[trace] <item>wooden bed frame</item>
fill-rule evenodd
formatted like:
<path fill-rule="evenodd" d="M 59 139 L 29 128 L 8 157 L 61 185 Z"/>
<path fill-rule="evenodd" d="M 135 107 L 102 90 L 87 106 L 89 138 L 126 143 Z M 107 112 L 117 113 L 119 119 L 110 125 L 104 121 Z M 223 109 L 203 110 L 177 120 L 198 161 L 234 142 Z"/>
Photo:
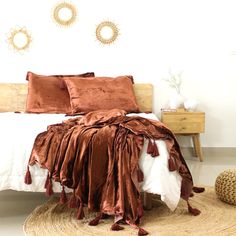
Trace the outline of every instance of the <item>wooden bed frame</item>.
<path fill-rule="evenodd" d="M 12 112 L 19 111 L 24 112 L 26 107 L 26 102 L 28 90 L 28 84 L 26 83 L 0 83 L 0 112 Z M 144 112 L 151 112 L 152 110 L 153 91 L 153 87 L 152 84 L 134 84 L 134 89 L 137 102 L 141 111 Z M 145 209 L 151 209 L 152 207 L 152 194 L 147 193 L 143 193 L 143 202 Z"/>
<path fill-rule="evenodd" d="M 27 83 L 0 83 L 0 112 L 4 112 L 25 111 L 26 104 L 26 100 L 28 91 Z M 152 99 L 153 91 L 152 93 L 153 88 L 151 84 L 134 84 L 134 89 L 137 101 L 138 104 L 142 112 L 148 112 L 152 111 Z"/>

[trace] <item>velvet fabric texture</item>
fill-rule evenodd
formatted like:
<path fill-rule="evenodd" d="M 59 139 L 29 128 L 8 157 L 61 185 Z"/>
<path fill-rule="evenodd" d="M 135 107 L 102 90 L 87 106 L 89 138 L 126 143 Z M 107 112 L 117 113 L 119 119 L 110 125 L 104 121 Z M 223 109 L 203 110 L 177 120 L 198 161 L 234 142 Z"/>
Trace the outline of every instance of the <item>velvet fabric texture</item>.
<path fill-rule="evenodd" d="M 31 113 L 60 113 L 65 114 L 71 112 L 70 99 L 69 94 L 67 88 L 64 83 L 63 77 L 73 77 L 74 79 L 78 78 L 89 77 L 95 76 L 93 72 L 90 72 L 78 75 L 54 75 L 48 76 L 38 75 L 28 71 L 27 75 L 26 80 L 28 80 L 28 92 L 26 106 L 26 112 Z"/>
<path fill-rule="evenodd" d="M 132 76 L 120 76 L 115 78 L 105 77 L 97 77 L 81 79 L 76 79 L 72 77 L 64 77 L 70 96 L 71 107 L 72 109 L 72 114 L 85 114 L 89 112 L 104 109 L 120 109 L 124 110 L 129 113 L 134 112 L 140 112 L 139 108 L 137 104 L 133 88 Z"/>
<path fill-rule="evenodd" d="M 141 171 L 139 168 L 139 160 L 140 152 L 143 148 L 144 138 L 155 140 L 160 139 L 165 140 L 171 158 L 173 159 L 170 171 L 178 171 L 182 178 L 181 197 L 188 200 L 193 188 L 193 184 L 191 174 L 180 151 L 179 145 L 171 131 L 158 121 L 151 120 L 136 116 L 126 117 L 124 112 L 116 109 L 108 111 L 97 111 L 89 113 L 82 118 L 80 117 L 70 119 L 61 124 L 49 125 L 48 130 L 38 135 L 35 141 L 29 161 L 29 165 L 33 165 L 37 163 L 42 168 L 46 168 L 49 172 L 49 177 L 46 181 L 47 194 L 52 190 L 50 179 L 60 182 L 62 186 L 66 186 L 74 190 L 68 206 L 73 206 L 78 208 L 78 219 L 84 218 L 82 206 L 86 204 L 90 210 L 100 212 L 100 215 L 91 222 L 91 225 L 96 225 L 101 217 L 105 215 L 110 215 L 114 216 L 114 223 L 118 223 L 122 220 L 131 225 L 138 225 L 143 214 L 139 183 L 139 175 Z"/>

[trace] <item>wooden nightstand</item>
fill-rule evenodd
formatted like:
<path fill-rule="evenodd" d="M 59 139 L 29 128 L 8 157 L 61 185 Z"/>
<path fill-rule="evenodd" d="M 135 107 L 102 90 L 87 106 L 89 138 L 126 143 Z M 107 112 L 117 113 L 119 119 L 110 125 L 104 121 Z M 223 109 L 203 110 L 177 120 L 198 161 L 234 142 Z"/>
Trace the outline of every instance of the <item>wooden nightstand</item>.
<path fill-rule="evenodd" d="M 177 110 L 176 112 L 174 111 L 162 111 L 162 115 L 161 119 L 164 124 L 169 128 L 171 129 L 174 134 L 179 135 L 188 135 L 192 136 L 194 147 L 196 154 L 200 161 L 203 161 L 202 151 L 201 150 L 200 137 L 200 133 L 204 133 L 205 127 L 205 113 L 203 112 L 190 112 L 183 110 Z"/>

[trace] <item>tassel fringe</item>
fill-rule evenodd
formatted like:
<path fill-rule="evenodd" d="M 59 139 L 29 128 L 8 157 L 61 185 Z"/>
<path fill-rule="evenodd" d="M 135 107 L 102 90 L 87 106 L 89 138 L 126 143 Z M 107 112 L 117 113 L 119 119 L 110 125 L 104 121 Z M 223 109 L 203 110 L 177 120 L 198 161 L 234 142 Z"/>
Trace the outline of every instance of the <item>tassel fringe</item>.
<path fill-rule="evenodd" d="M 149 234 L 147 231 L 140 227 L 136 224 L 132 223 L 128 218 L 126 221 L 126 223 L 132 227 L 132 228 L 137 229 L 138 229 L 138 236 L 147 235 Z"/>
<path fill-rule="evenodd" d="M 102 214 L 99 214 L 98 216 L 89 222 L 90 227 L 91 226 L 94 226 L 98 225 L 99 222 L 102 217 Z"/>
<path fill-rule="evenodd" d="M 153 150 L 151 154 L 152 157 L 156 157 L 159 156 L 159 153 L 155 140 L 153 142 Z"/>
<path fill-rule="evenodd" d="M 50 180 L 49 173 L 49 171 L 45 182 L 44 187 L 46 189 L 48 185 Z"/>
<path fill-rule="evenodd" d="M 65 204 L 67 201 L 67 197 L 65 192 L 64 185 L 62 185 L 62 191 L 60 197 L 60 204 Z"/>
<path fill-rule="evenodd" d="M 199 215 L 201 212 L 201 211 L 196 208 L 192 208 L 188 201 L 187 200 L 188 208 L 189 213 L 190 213 L 195 216 Z"/>
<path fill-rule="evenodd" d="M 152 142 L 150 138 L 149 140 L 147 150 L 147 154 L 149 154 L 153 157 L 159 156 L 159 153 L 155 140 Z"/>
<path fill-rule="evenodd" d="M 205 191 L 205 188 L 201 187 L 193 187 L 193 189 L 192 190 L 196 193 L 201 193 Z"/>
<path fill-rule="evenodd" d="M 142 228 L 140 228 L 139 227 L 138 236 L 147 235 L 149 234 L 147 231 Z"/>
<path fill-rule="evenodd" d="M 46 194 L 45 192 L 46 196 L 50 197 L 48 196 L 50 196 L 54 193 L 52 187 L 52 181 L 50 177 L 47 182 L 47 179 L 45 184 L 46 188 Z"/>
<path fill-rule="evenodd" d="M 119 231 L 124 229 L 125 228 L 121 226 L 117 223 L 115 223 L 111 226 L 111 230 L 114 231 Z"/>
<path fill-rule="evenodd" d="M 27 166 L 27 171 L 25 175 L 25 179 L 24 180 L 25 184 L 30 185 L 32 182 L 31 174 L 29 168 L 29 166 Z"/>
<path fill-rule="evenodd" d="M 170 171 L 174 171 L 178 168 L 176 168 L 176 164 L 174 159 L 171 155 L 168 160 L 168 166 Z"/>
<path fill-rule="evenodd" d="M 147 150 L 147 154 L 152 154 L 153 152 L 153 145 L 151 139 L 149 139 Z"/>

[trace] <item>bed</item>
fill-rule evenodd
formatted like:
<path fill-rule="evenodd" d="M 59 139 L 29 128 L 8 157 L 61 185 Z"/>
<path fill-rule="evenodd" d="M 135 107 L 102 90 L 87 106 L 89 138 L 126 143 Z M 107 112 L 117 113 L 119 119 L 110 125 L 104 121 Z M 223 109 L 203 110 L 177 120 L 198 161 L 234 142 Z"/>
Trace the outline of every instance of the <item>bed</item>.
<path fill-rule="evenodd" d="M 45 192 L 44 185 L 47 175 L 47 170 L 39 167 L 36 165 L 31 166 L 32 184 L 28 185 L 24 183 L 24 180 L 28 162 L 36 136 L 40 133 L 45 131 L 49 125 L 60 123 L 65 120 L 74 118 L 74 116 L 65 116 L 65 114 L 43 114 L 25 113 L 27 96 L 29 89 L 27 83 L 17 84 L 11 83 L 0 83 L 0 131 L 1 129 L 0 141 L 3 148 L 1 148 L 0 185 L 0 190 L 10 189 L 20 191 Z M 140 184 L 141 191 L 145 192 L 144 199 L 144 203 L 149 209 L 151 205 L 150 193 L 159 194 L 168 207 L 173 210 L 177 207 L 181 193 L 181 184 L 182 178 L 177 171 L 169 171 L 168 163 L 169 155 L 165 141 L 161 140 L 155 140 L 159 153 L 158 158 L 154 158 L 146 152 L 149 140 L 145 139 L 139 160 L 139 166 L 142 171 L 144 176 Z M 154 120 L 158 120 L 155 114 L 151 113 L 152 109 L 152 91 L 153 89 L 151 84 L 132 84 L 137 103 L 140 109 L 140 113 L 130 113 L 126 116 L 138 116 Z M 61 185 L 58 183 L 54 183 L 53 188 L 54 192 L 61 192 Z M 67 187 L 66 192 L 71 191 Z"/>

